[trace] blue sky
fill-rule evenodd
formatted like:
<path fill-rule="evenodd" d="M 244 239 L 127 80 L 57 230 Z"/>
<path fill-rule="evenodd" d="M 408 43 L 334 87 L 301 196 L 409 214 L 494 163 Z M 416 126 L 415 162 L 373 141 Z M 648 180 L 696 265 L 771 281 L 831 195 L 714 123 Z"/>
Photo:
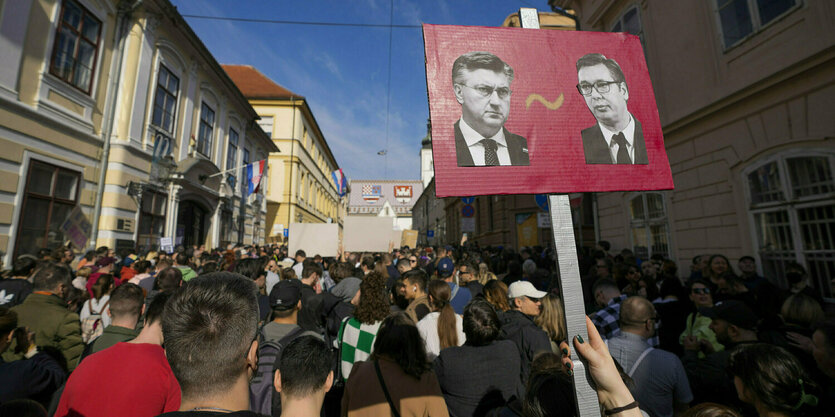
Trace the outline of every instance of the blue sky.
<path fill-rule="evenodd" d="M 389 53 L 389 28 L 297 25 L 225 21 L 185 18 L 220 63 L 251 65 L 278 83 L 306 98 L 340 166 L 350 179 L 418 179 L 420 141 L 425 136 L 428 114 L 422 33 L 419 28 L 392 28 L 391 79 L 388 138 L 386 134 L 386 106 Z M 388 24 L 391 18 L 390 0 L 321 1 L 317 0 L 242 0 L 236 1 L 172 0 L 181 14 L 292 21 L 379 24 Z M 399 25 L 440 24 L 498 26 L 510 14 L 522 7 L 535 7 L 542 11 L 549 10 L 545 0 L 394 0 L 393 24 Z M 382 149 L 389 150 L 386 157 L 376 155 Z"/>

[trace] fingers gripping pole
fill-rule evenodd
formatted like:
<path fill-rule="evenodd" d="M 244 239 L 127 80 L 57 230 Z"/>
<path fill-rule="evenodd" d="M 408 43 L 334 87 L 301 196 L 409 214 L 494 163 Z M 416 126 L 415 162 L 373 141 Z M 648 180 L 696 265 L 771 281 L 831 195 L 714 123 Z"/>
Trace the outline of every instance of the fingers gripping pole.
<path fill-rule="evenodd" d="M 550 214 L 560 276 L 561 297 L 564 305 L 566 324 L 570 344 L 575 335 L 581 335 L 585 341 L 589 340 L 586 328 L 586 323 L 583 292 L 580 277 L 571 211 L 568 195 L 548 195 Z M 587 372 L 584 364 L 580 359 L 576 350 L 571 348 L 571 356 L 574 368 L 574 377 L 575 393 L 579 415 L 583 417 L 600 416 L 600 409 L 596 392 L 590 384 L 590 377 Z"/>

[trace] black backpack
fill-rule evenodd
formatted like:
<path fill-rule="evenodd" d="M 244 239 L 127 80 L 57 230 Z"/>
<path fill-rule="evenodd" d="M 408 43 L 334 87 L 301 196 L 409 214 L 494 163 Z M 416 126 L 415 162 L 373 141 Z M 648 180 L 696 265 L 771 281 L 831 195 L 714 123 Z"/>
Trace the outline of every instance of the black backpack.
<path fill-rule="evenodd" d="M 274 387 L 274 376 L 280 360 L 282 348 L 306 331 L 298 326 L 278 341 L 267 341 L 264 336 L 263 330 L 259 331 L 258 361 L 256 372 L 250 384 L 250 409 L 255 412 L 266 415 L 279 416 L 281 412 L 281 404 L 280 397 Z"/>

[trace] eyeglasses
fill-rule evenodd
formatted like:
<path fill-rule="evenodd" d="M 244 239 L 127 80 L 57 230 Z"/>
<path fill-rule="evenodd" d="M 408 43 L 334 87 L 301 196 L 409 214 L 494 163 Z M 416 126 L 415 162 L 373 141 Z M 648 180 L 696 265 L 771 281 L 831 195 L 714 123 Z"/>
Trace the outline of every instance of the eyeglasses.
<path fill-rule="evenodd" d="M 709 288 L 693 288 L 692 291 L 692 293 L 697 294 L 704 294 L 708 295 L 711 293 Z"/>
<path fill-rule="evenodd" d="M 593 84 L 589 83 L 580 83 L 576 85 L 577 89 L 582 95 L 586 96 L 591 95 L 593 87 L 600 94 L 608 93 L 610 90 L 610 84 L 619 84 L 619 81 L 598 81 Z"/>
<path fill-rule="evenodd" d="M 475 91 L 483 97 L 488 97 L 492 96 L 493 92 L 497 92 L 496 93 L 500 99 L 505 99 L 509 97 L 512 93 L 510 89 L 506 87 L 494 87 L 483 85 L 475 86 L 475 87 L 464 84 L 457 84 L 469 88 Z"/>

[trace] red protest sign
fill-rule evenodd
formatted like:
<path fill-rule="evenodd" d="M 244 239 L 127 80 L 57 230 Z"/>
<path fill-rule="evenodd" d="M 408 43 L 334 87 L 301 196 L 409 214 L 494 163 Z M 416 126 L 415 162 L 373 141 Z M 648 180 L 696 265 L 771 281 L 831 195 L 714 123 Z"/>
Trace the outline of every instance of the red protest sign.
<path fill-rule="evenodd" d="M 423 25 L 424 33 L 436 193 L 438 197 L 501 194 L 529 194 L 672 189 L 673 181 L 665 149 L 653 91 L 639 38 L 628 34 L 453 26 Z"/>

